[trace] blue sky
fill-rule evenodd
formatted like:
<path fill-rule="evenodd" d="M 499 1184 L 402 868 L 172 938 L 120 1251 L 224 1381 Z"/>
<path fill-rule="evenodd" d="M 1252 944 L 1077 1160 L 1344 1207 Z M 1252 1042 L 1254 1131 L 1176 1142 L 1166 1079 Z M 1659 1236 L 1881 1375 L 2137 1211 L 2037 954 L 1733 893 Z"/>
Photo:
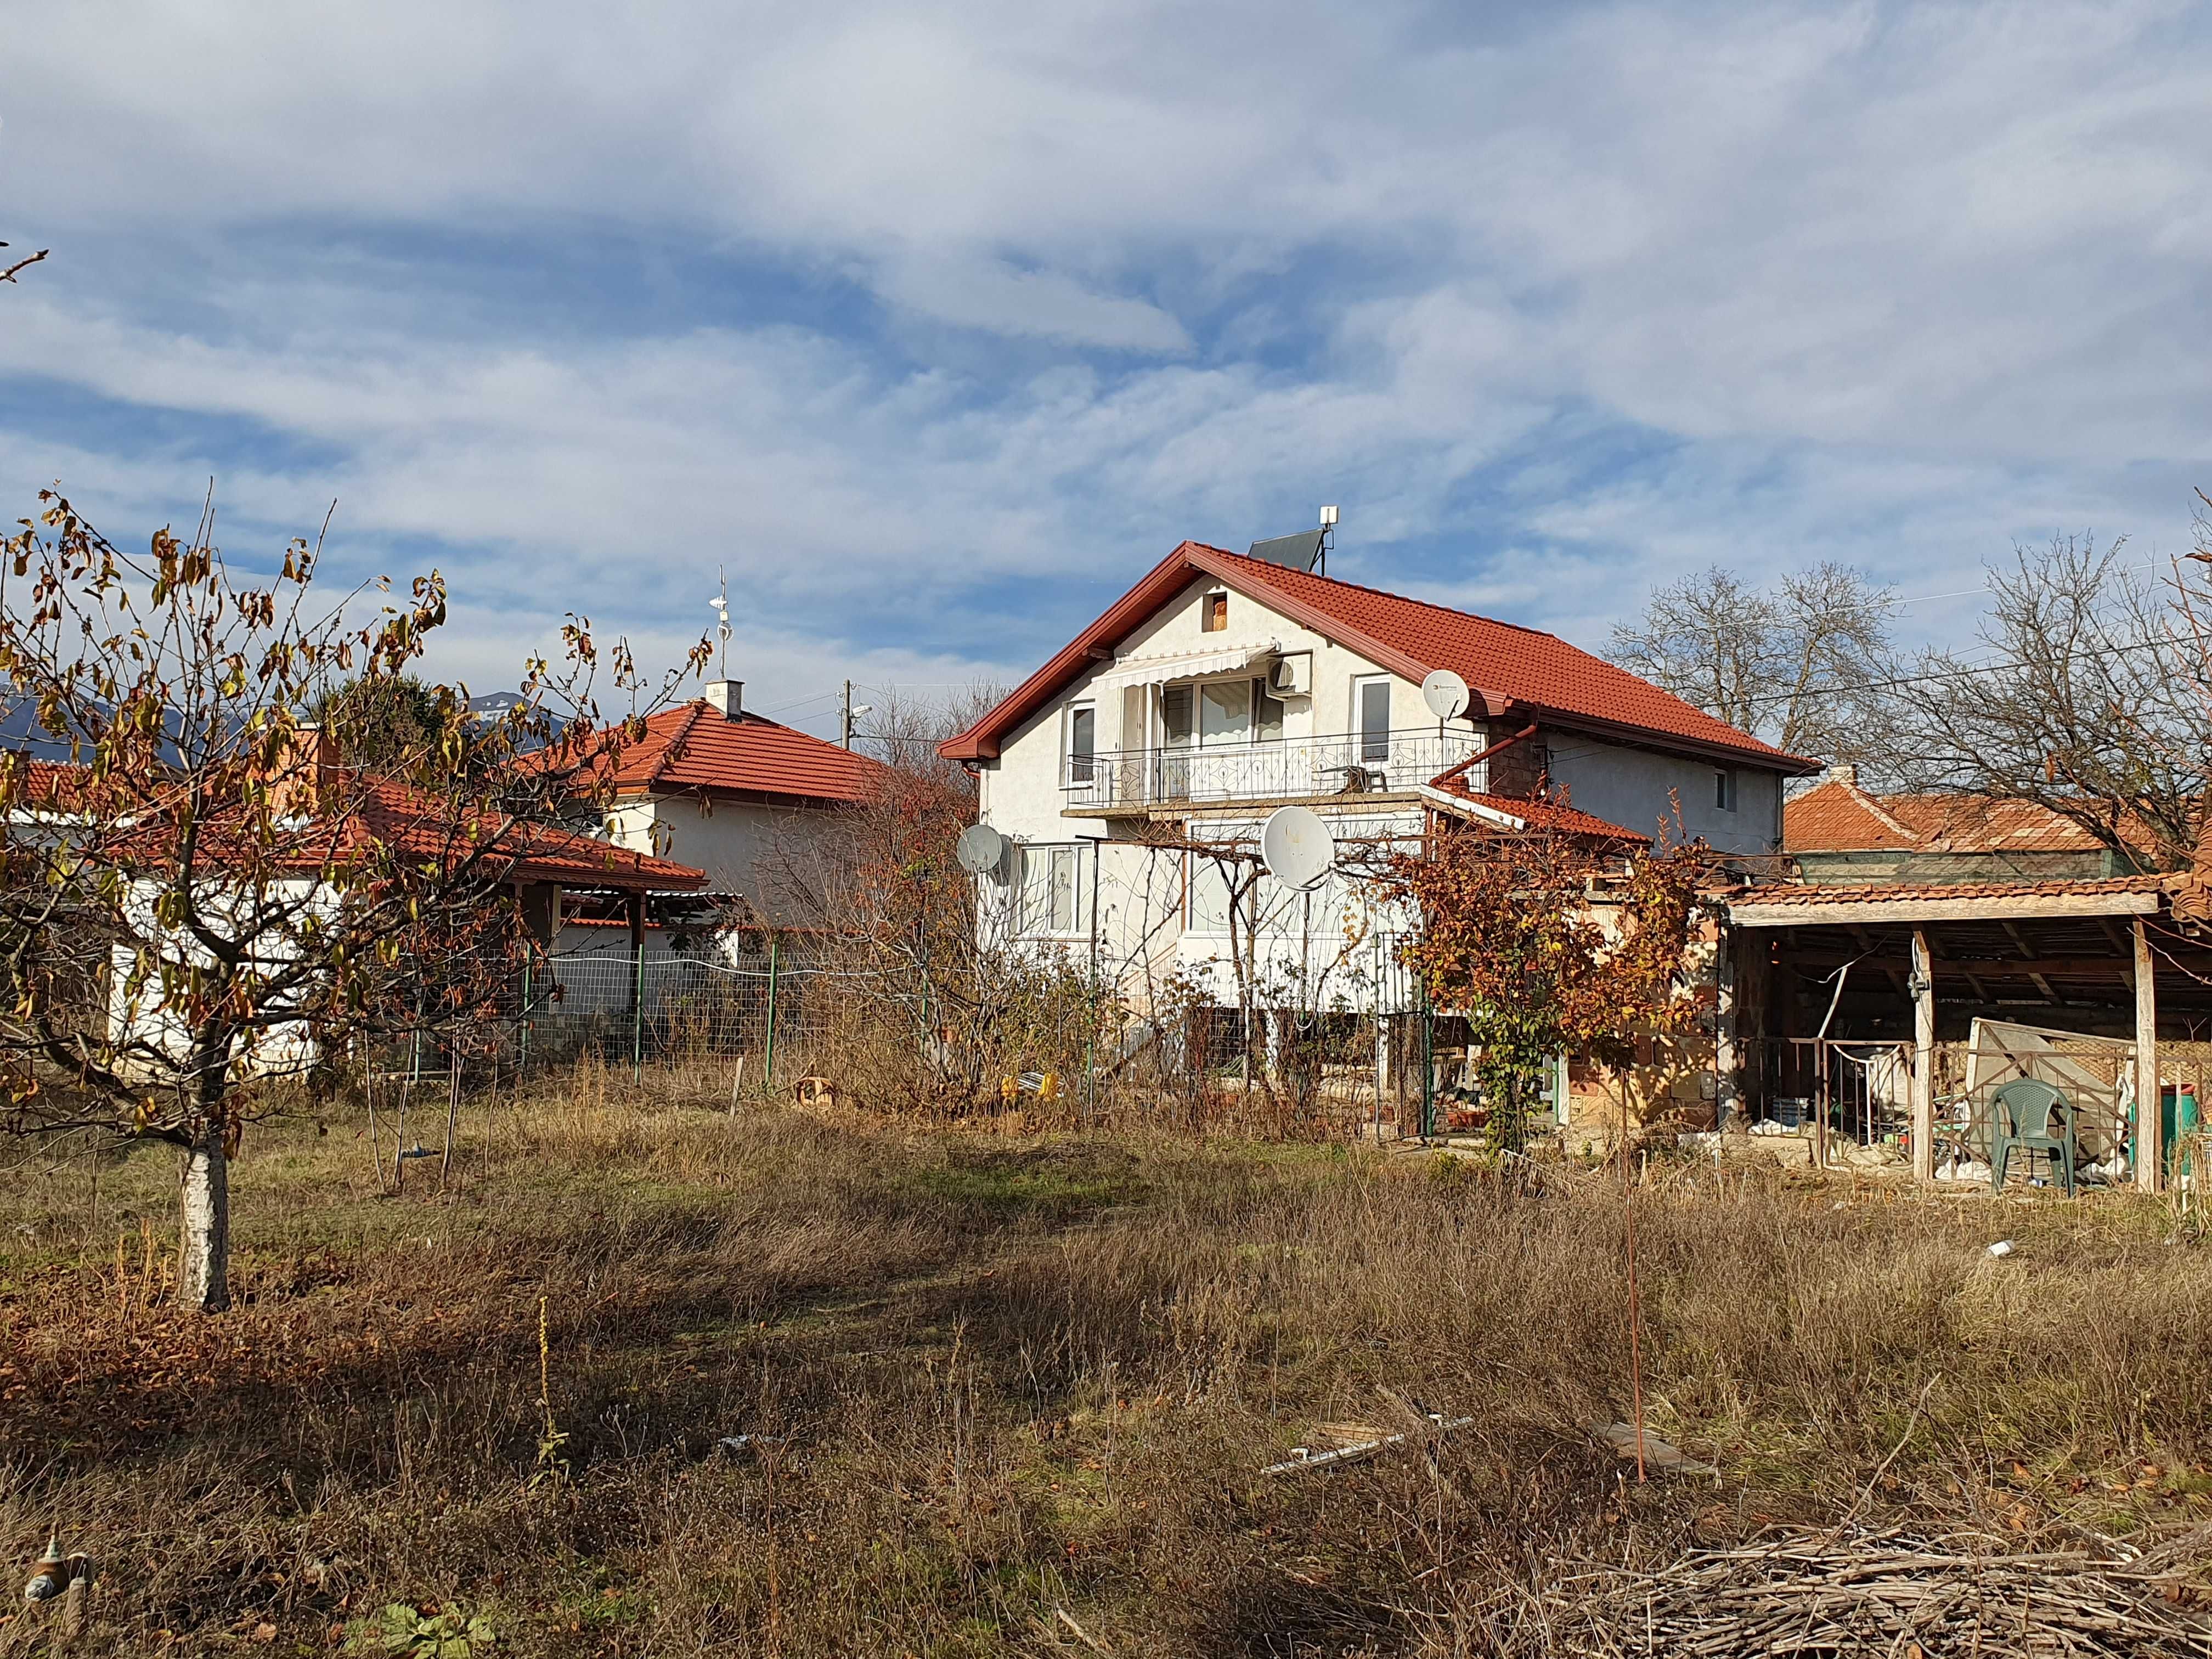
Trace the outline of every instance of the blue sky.
<path fill-rule="evenodd" d="M 2061 528 L 2128 534 L 2145 554 L 2183 547 L 2212 425 L 2212 47 L 2201 9 L 2172 5 L 654 5 L 128 6 L 81 0 L 13 19 L 0 85 L 0 239 L 55 252 L 0 299 L 0 479 L 20 503 L 56 477 L 119 540 L 191 517 L 210 476 L 234 556 L 313 530 L 332 500 L 337 573 L 446 571 L 457 603 L 434 666 L 495 690 L 573 608 L 665 661 L 708 620 L 718 568 L 728 571 L 749 701 L 823 731 L 837 679 L 926 687 L 1020 676 L 1183 536 L 1238 548 L 1342 503 L 1337 574 L 1549 628 L 1594 647 L 1654 582 L 1717 562 L 1754 572 L 1844 558 L 1914 596 L 1973 588 L 1981 560 Z M 1911 628 L 1938 640 L 1972 630 L 1972 599 L 1915 605 Z"/>

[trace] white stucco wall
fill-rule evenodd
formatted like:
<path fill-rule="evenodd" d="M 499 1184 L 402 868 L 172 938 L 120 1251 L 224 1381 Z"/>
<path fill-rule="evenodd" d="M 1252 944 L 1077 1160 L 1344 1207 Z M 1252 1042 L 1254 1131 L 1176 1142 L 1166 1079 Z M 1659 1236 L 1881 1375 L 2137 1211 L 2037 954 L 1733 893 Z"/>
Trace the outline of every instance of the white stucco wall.
<path fill-rule="evenodd" d="M 780 897 L 784 860 L 803 856 L 811 838 L 836 832 L 836 820 L 834 809 L 787 807 L 679 794 L 617 802 L 605 817 L 610 836 L 620 845 L 701 868 L 709 877 L 708 893 L 739 893 L 770 921 L 787 921 Z"/>
<path fill-rule="evenodd" d="M 1679 795 L 1682 834 L 1704 840 L 1719 852 L 1752 854 L 1771 851 L 1778 839 L 1782 778 L 1777 772 L 1737 766 L 1735 811 L 1722 811 L 1716 805 L 1716 773 L 1723 763 L 1615 744 L 1568 730 L 1547 732 L 1553 780 L 1565 789 L 1572 806 L 1633 830 L 1656 836 L 1662 818 L 1672 821 L 1674 807 L 1670 794 Z"/>

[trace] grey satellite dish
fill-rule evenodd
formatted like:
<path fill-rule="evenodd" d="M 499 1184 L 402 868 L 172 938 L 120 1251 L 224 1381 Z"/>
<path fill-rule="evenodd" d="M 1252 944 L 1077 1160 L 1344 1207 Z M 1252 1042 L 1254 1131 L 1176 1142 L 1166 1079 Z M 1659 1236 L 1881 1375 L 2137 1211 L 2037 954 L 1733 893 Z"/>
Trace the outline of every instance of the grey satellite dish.
<path fill-rule="evenodd" d="M 1462 675 L 1448 669 L 1440 669 L 1429 673 L 1421 683 L 1421 694 L 1427 708 L 1440 720 L 1453 719 L 1465 713 L 1471 702 L 1471 690 Z"/>
<path fill-rule="evenodd" d="M 1002 865 L 1006 843 L 1003 836 L 988 824 L 979 823 L 964 830 L 956 842 L 956 857 L 962 867 L 975 874 L 996 873 Z"/>
<path fill-rule="evenodd" d="M 1336 851 L 1334 837 L 1324 820 L 1310 808 L 1292 805 L 1277 809 L 1264 823 L 1261 842 L 1262 862 L 1270 874 L 1293 890 L 1306 890 L 1316 886 L 1333 868 Z"/>

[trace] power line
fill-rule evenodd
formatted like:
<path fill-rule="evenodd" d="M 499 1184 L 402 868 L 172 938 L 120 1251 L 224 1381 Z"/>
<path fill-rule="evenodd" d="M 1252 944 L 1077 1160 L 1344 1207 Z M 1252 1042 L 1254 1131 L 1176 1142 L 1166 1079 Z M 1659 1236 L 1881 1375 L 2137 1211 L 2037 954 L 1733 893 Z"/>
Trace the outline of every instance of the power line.
<path fill-rule="evenodd" d="M 1955 670 L 1906 676 L 1838 687 L 1808 687 L 1791 692 L 1771 694 L 1743 699 L 1747 706 L 1784 702 L 1803 696 L 1830 696 L 1966 678 L 1973 675 L 2029 665 L 2025 659 L 2012 658 L 1988 663 L 1967 665 Z M 2153 640 L 2077 650 L 2065 653 L 2069 657 L 2098 657 L 2166 647 L 2172 641 Z"/>

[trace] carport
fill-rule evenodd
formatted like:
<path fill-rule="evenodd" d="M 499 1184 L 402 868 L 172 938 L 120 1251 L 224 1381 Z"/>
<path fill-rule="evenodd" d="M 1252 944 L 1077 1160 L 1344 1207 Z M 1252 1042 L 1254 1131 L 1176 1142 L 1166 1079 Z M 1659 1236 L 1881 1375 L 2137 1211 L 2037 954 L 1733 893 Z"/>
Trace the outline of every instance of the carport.
<path fill-rule="evenodd" d="M 1835 1117 L 1838 1077 L 1865 1091 L 1864 1121 L 1876 1119 L 1875 1066 L 1888 1066 L 1906 1094 L 1901 1128 L 1917 1179 L 1934 1179 L 1938 1131 L 1966 1121 L 1975 1103 L 1949 1093 L 1939 1122 L 1939 1076 L 1972 1076 L 1972 1062 L 1957 1063 L 1982 1020 L 2034 1028 L 2061 1050 L 2068 1035 L 2125 1042 L 2133 1062 L 2118 1081 L 2136 1108 L 2118 1125 L 2136 1185 L 2156 1192 L 2168 1175 L 2163 1111 L 2139 1105 L 2160 1101 L 2161 1043 L 2171 1083 L 2192 1082 L 2212 1052 L 2212 952 L 2191 918 L 2174 913 L 2174 878 L 2141 874 L 2106 879 L 1863 885 L 1765 882 L 1737 889 L 1724 898 L 1728 927 L 1720 972 L 1718 1066 L 1723 1111 L 1771 1118 L 1798 1101 L 1815 1101 L 1823 1137 Z"/>

